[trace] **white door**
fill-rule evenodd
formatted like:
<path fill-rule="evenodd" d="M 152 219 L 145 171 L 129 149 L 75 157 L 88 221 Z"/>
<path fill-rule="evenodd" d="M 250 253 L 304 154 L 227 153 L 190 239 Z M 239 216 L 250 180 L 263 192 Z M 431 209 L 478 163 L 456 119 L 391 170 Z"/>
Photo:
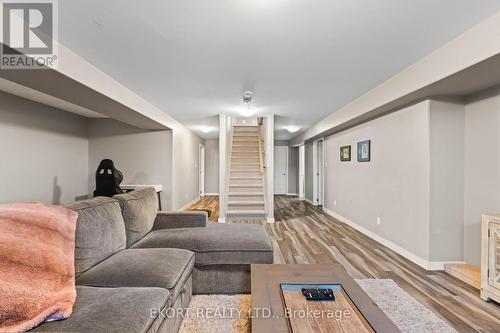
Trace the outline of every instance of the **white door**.
<path fill-rule="evenodd" d="M 274 149 L 274 194 L 287 194 L 288 182 L 288 146 L 275 146 Z"/>
<path fill-rule="evenodd" d="M 199 147 L 199 194 L 201 197 L 205 196 L 205 146 L 204 146 L 200 144 Z"/>
<path fill-rule="evenodd" d="M 306 146 L 302 145 L 299 148 L 299 193 L 298 191 L 299 198 L 304 198 L 305 194 L 304 192 L 305 190 L 305 147 Z"/>

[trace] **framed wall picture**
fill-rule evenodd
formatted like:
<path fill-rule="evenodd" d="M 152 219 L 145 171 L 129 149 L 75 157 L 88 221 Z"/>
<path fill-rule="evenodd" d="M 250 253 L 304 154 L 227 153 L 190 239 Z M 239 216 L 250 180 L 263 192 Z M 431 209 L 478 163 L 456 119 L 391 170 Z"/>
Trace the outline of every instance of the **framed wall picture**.
<path fill-rule="evenodd" d="M 348 146 L 344 146 L 340 147 L 340 161 L 351 161 L 351 147 L 350 145 Z"/>
<path fill-rule="evenodd" d="M 371 143 L 370 139 L 365 141 L 359 142 L 357 144 L 357 161 L 360 162 L 368 162 L 370 161 L 371 153 Z"/>

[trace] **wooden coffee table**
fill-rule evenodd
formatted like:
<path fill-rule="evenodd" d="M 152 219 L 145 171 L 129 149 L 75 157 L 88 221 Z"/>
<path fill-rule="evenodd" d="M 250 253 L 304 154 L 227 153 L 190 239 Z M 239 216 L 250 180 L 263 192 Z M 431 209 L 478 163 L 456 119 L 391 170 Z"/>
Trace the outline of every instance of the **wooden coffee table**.
<path fill-rule="evenodd" d="M 367 332 L 388 333 L 401 332 L 393 323 L 346 272 L 341 265 L 259 265 L 251 265 L 252 321 L 252 333 L 275 333 L 280 332 L 297 333 L 320 332 Z M 341 285 L 342 292 L 336 295 L 336 302 L 310 302 L 302 301 L 298 295 L 284 295 L 281 288 L 281 284 L 306 284 Z M 336 311 L 342 315 L 346 309 L 349 315 L 332 318 L 324 314 Z M 311 312 L 303 317 L 305 308 L 315 311 L 329 310 L 320 312 Z M 293 311 L 293 315 L 286 316 L 284 308 L 288 308 L 288 315 Z"/>

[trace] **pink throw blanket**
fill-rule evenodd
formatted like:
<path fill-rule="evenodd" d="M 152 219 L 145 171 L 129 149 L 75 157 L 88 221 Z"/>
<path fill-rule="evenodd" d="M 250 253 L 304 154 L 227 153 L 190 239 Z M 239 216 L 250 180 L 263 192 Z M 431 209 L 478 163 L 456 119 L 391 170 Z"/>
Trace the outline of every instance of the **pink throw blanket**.
<path fill-rule="evenodd" d="M 76 220 L 78 216 L 76 212 L 60 207 L 38 203 L 16 203 L 0 205 L 0 332 L 17 332 L 29 330 L 45 321 L 52 321 L 66 318 L 71 315 L 76 296 L 74 260 Z"/>

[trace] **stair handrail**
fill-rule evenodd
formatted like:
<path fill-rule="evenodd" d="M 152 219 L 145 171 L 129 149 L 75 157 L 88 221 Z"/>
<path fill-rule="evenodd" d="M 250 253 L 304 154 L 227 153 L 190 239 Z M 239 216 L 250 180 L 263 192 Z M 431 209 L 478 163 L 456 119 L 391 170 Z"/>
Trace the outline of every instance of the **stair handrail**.
<path fill-rule="evenodd" d="M 259 152 L 259 162 L 260 174 L 263 175 L 264 173 L 264 150 L 263 146 L 264 142 L 262 135 L 262 133 L 263 117 L 258 117 L 257 119 L 258 133 L 258 138 L 259 146 L 258 144 Z"/>

